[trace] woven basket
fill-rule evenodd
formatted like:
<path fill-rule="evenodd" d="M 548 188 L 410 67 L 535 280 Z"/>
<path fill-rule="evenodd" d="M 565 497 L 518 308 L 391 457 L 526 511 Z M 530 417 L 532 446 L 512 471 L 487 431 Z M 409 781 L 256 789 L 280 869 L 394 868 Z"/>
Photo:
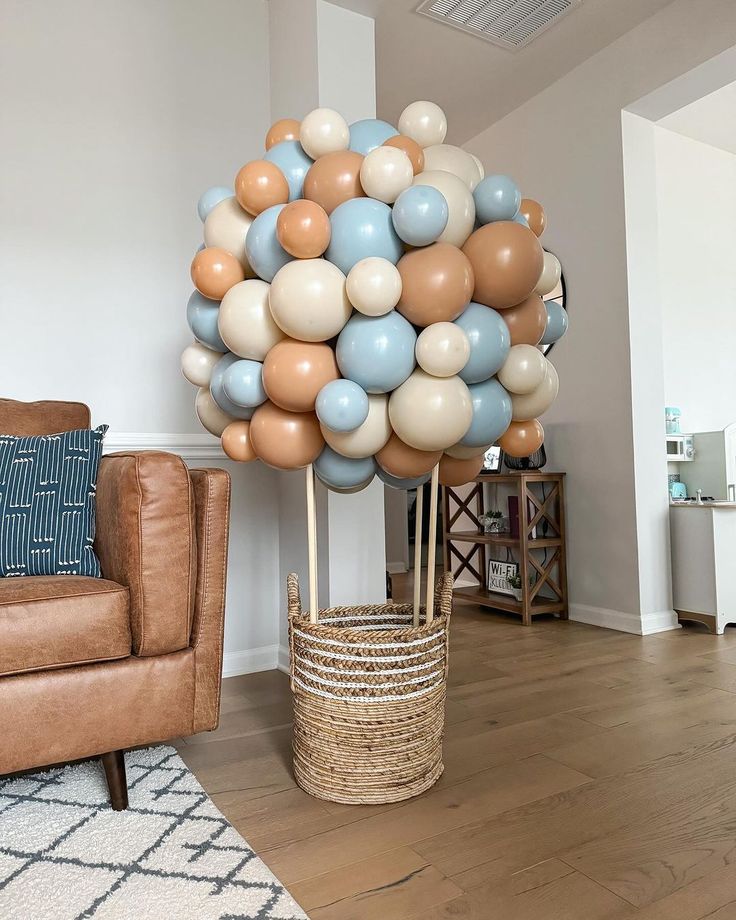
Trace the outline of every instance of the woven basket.
<path fill-rule="evenodd" d="M 292 688 L 294 703 L 294 732 L 293 745 L 295 778 L 303 790 L 319 798 L 347 804 L 372 804 L 394 802 L 418 795 L 432 786 L 443 772 L 442 747 L 453 576 L 445 574 L 438 581 L 435 593 L 435 619 L 427 625 L 423 606 L 420 611 L 420 625 L 414 628 L 412 605 L 375 605 L 321 609 L 316 625 L 302 609 L 297 576 L 291 573 L 287 579 Z"/>

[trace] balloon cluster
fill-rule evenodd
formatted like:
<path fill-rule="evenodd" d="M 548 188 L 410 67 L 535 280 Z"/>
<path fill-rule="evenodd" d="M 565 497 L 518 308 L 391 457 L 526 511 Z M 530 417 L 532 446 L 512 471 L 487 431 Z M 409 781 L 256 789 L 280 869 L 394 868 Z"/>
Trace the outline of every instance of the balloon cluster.
<path fill-rule="evenodd" d="M 445 142 L 446 116 L 436 104 L 423 101 L 410 104 L 399 117 L 398 128 L 376 118 L 348 124 L 337 111 L 319 107 L 300 121 L 282 118 L 268 130 L 265 157 L 245 164 L 235 177 L 235 188 L 212 187 L 199 199 L 198 212 L 204 223 L 204 244 L 192 261 L 191 276 L 196 288 L 187 305 L 187 319 L 196 341 L 182 353 L 183 375 L 199 388 L 195 409 L 204 428 L 221 437 L 225 453 L 236 461 L 260 460 L 277 469 L 297 469 L 313 463 L 317 476 L 331 489 L 347 492 L 365 488 L 376 474 L 389 485 L 411 489 L 425 480 L 439 461 L 441 482 L 455 486 L 476 477 L 488 447 L 496 442 L 512 457 L 528 456 L 542 445 L 544 434 L 538 419 L 557 396 L 558 375 L 540 348 L 563 335 L 568 321 L 562 307 L 542 300 L 560 281 L 560 264 L 538 241 L 547 221 L 541 205 L 523 197 L 510 177 L 486 176 L 477 157 Z"/>

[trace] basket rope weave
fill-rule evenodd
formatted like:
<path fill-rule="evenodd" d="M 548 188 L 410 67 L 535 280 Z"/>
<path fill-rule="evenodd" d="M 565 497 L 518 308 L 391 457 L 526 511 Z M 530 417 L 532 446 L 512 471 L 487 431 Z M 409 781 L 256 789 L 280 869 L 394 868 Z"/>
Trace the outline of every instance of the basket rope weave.
<path fill-rule="evenodd" d="M 331 608 L 319 611 L 318 624 L 312 624 L 302 608 L 297 575 L 291 574 L 287 580 L 292 689 L 294 702 L 294 768 L 296 780 L 305 791 L 320 798 L 348 804 L 372 804 L 398 801 L 420 794 L 436 782 L 442 772 L 442 741 L 448 657 L 449 623 L 452 599 L 452 575 L 441 575 L 435 590 L 435 618 L 427 625 L 424 607 L 420 608 L 420 626 L 414 627 L 412 605 L 373 605 Z"/>

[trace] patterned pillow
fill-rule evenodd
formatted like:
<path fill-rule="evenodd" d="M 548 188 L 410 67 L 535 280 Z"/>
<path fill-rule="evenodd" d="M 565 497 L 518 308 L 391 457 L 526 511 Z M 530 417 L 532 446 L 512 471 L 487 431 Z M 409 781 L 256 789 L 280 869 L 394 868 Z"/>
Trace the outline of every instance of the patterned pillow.
<path fill-rule="evenodd" d="M 94 430 L 85 429 L 40 436 L 0 435 L 0 576 L 75 574 L 100 577 L 100 565 L 93 549 L 95 530 L 95 493 L 103 440 L 108 427 L 104 425 Z"/>

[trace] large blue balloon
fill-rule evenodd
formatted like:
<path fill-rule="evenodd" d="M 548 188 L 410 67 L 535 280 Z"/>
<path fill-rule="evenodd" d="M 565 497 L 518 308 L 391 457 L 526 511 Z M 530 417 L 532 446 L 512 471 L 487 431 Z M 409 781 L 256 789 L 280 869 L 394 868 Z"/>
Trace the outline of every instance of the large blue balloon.
<path fill-rule="evenodd" d="M 397 129 L 381 119 L 370 118 L 357 121 L 350 125 L 350 138 L 349 149 L 365 155 L 399 133 Z"/>
<path fill-rule="evenodd" d="M 286 263 L 292 261 L 293 257 L 282 248 L 277 237 L 276 227 L 279 214 L 286 205 L 277 204 L 263 211 L 254 219 L 247 232 L 245 241 L 246 255 L 249 263 L 258 276 L 265 281 L 270 283 L 279 269 L 283 267 Z"/>
<path fill-rule="evenodd" d="M 505 221 L 514 220 L 519 211 L 521 203 L 521 192 L 512 179 L 504 175 L 492 175 L 484 178 L 476 187 L 473 192 L 477 219 L 482 225 L 494 221 Z"/>
<path fill-rule="evenodd" d="M 227 198 L 234 197 L 234 192 L 231 188 L 219 186 L 215 186 L 210 188 L 201 195 L 198 202 L 197 209 L 200 218 L 203 222 L 218 203 Z"/>
<path fill-rule="evenodd" d="M 224 353 L 228 350 L 221 337 L 218 330 L 218 319 L 220 302 L 206 298 L 198 291 L 194 291 L 190 296 L 187 306 L 187 321 L 194 336 L 201 343 L 217 351 Z"/>
<path fill-rule="evenodd" d="M 509 352 L 511 344 L 509 331 L 499 312 L 487 306 L 471 302 L 455 323 L 465 331 L 470 343 L 470 357 L 466 365 L 458 374 L 466 384 L 478 383 L 489 378 L 497 372 L 505 362 Z"/>
<path fill-rule="evenodd" d="M 242 359 L 234 362 L 228 366 L 223 375 L 223 388 L 225 396 L 237 405 L 243 407 L 254 408 L 266 401 L 267 395 L 263 386 L 262 378 L 263 366 L 261 362 L 248 359 Z"/>
<path fill-rule="evenodd" d="M 446 227 L 449 214 L 447 201 L 440 191 L 431 186 L 419 185 L 404 190 L 397 199 L 392 209 L 392 220 L 394 228 L 401 239 L 412 246 L 426 246 L 436 241 Z"/>
<path fill-rule="evenodd" d="M 529 228 L 529 224 L 526 218 L 520 213 L 511 218 L 513 221 L 520 224 L 525 227 Z"/>
<path fill-rule="evenodd" d="M 287 180 L 289 188 L 289 200 L 292 201 L 302 197 L 302 191 L 305 176 L 313 161 L 305 152 L 300 143 L 295 141 L 283 141 L 270 148 L 264 155 L 264 159 L 275 164 L 283 173 Z"/>
<path fill-rule="evenodd" d="M 367 486 L 373 478 L 376 470 L 376 464 L 373 457 L 354 459 L 344 457 L 326 445 L 322 452 L 314 462 L 314 468 L 317 476 L 327 487 L 339 490 L 351 489 Z"/>
<path fill-rule="evenodd" d="M 431 479 L 431 472 L 419 477 L 412 479 L 404 479 L 395 477 L 388 473 L 379 466 L 377 466 L 377 475 L 387 486 L 399 490 L 409 490 L 419 488 Z"/>
<path fill-rule="evenodd" d="M 215 403 L 225 412 L 237 419 L 250 419 L 254 412 L 254 408 L 239 406 L 228 397 L 224 390 L 224 377 L 227 370 L 236 362 L 240 360 L 236 355 L 229 353 L 223 356 L 214 367 L 210 381 L 210 392 Z"/>
<path fill-rule="evenodd" d="M 550 345 L 556 342 L 566 333 L 569 321 L 567 312 L 563 306 L 556 300 L 550 300 L 545 302 L 545 306 L 547 311 L 547 324 L 545 333 L 540 344 L 545 345 Z"/>
<path fill-rule="evenodd" d="M 460 444 L 467 447 L 483 447 L 494 443 L 508 428 L 512 419 L 512 404 L 510 395 L 496 378 L 468 386 L 471 396 L 473 415 L 471 424 Z"/>
<path fill-rule="evenodd" d="M 375 317 L 356 313 L 350 318 L 338 337 L 336 349 L 336 355 L 338 366 L 343 376 L 359 384 L 367 393 L 376 394 L 390 392 L 404 382 L 411 374 L 416 364 L 415 357 L 416 333 L 413 327 L 401 314 L 393 310 L 384 315 Z"/>
<path fill-rule="evenodd" d="M 403 253 L 402 244 L 393 226 L 391 208 L 386 204 L 371 198 L 362 197 L 348 200 L 337 206 L 331 214 L 331 240 L 324 257 L 332 262 L 346 275 L 357 262 L 368 257 L 382 257 L 396 265 Z"/>
<path fill-rule="evenodd" d="M 316 400 L 315 411 L 321 423 L 330 430 L 336 432 L 346 432 L 353 431 L 365 421 L 369 412 L 369 400 L 365 390 L 352 380 L 338 379 L 329 382 L 319 392 Z"/>

